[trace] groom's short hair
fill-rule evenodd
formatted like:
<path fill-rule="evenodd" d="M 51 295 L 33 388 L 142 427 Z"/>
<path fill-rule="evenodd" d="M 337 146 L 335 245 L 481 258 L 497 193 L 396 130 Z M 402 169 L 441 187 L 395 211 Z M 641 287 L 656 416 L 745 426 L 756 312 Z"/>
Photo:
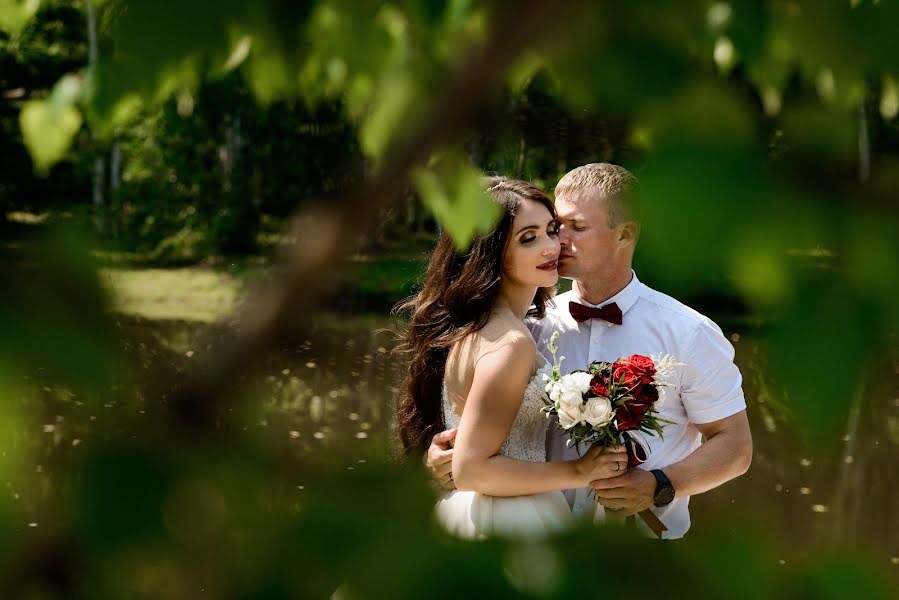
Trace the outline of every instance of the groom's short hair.
<path fill-rule="evenodd" d="M 606 199 L 609 227 L 616 227 L 620 222 L 629 220 L 638 221 L 639 217 L 633 198 L 633 192 L 638 182 L 637 178 L 628 170 L 620 166 L 608 163 L 592 163 L 572 169 L 562 177 L 555 188 L 556 199 L 562 194 L 577 194 L 587 191 L 595 191 L 601 197 Z"/>

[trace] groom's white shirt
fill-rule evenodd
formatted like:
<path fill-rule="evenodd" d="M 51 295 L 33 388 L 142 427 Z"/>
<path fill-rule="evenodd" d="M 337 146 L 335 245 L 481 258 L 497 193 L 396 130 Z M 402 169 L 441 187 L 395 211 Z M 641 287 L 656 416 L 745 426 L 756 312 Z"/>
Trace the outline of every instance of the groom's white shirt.
<path fill-rule="evenodd" d="M 616 302 L 624 315 L 620 327 L 596 318 L 579 324 L 569 314 L 569 301 L 595 307 L 579 297 L 575 288 L 556 297 L 545 318 L 527 323 L 541 352 L 551 361 L 546 344 L 554 331 L 559 331 L 557 357 L 566 357 L 561 366 L 563 373 L 585 368 L 591 361 L 613 361 L 621 356 L 670 354 L 681 364 L 660 399 L 660 416 L 675 423 L 664 428 L 664 439 L 634 432 L 651 452 L 641 469 L 661 469 L 688 456 L 701 445 L 701 435 L 694 425 L 717 421 L 746 409 L 740 372 L 733 362 L 734 350 L 717 325 L 705 316 L 666 295 L 646 287 L 633 273 L 631 282 L 619 293 L 602 304 Z M 681 538 L 690 527 L 689 497 L 677 496 L 669 506 L 653 509 L 668 528 L 665 539 Z M 565 460 L 579 456 L 577 447 L 565 445 L 566 436 L 553 426 L 547 435 L 548 460 Z M 596 500 L 588 487 L 566 492 L 575 514 L 582 515 L 593 509 Z"/>

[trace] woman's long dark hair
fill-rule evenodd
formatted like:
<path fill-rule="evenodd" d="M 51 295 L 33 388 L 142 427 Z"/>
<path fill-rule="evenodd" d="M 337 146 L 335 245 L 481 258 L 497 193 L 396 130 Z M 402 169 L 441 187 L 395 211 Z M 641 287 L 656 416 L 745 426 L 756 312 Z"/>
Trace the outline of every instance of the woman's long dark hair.
<path fill-rule="evenodd" d="M 489 177 L 486 181 L 487 189 L 494 201 L 502 207 L 503 214 L 493 231 L 475 238 L 467 251 L 459 252 L 451 239 L 443 231 L 430 257 L 423 287 L 420 292 L 395 306 L 393 314 L 409 316 L 409 326 L 398 349 L 409 355 L 409 367 L 401 387 L 397 416 L 399 442 L 405 455 L 420 455 L 428 449 L 432 436 L 444 428 L 441 399 L 447 357 L 453 344 L 486 325 L 499 293 L 504 257 L 513 219 L 524 199 L 544 204 L 554 219 L 556 214 L 553 204 L 544 192 L 527 182 L 500 177 Z M 556 288 L 538 288 L 529 316 L 541 317 Z"/>

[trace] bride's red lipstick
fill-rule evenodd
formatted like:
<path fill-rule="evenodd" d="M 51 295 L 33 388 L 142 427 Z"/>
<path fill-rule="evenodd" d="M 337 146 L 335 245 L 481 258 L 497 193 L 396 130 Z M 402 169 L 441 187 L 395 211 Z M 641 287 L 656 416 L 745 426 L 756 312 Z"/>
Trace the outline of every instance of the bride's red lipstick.
<path fill-rule="evenodd" d="M 554 259 L 552 260 L 537 266 L 537 269 L 548 271 L 553 271 L 557 269 L 558 265 L 558 259 Z"/>

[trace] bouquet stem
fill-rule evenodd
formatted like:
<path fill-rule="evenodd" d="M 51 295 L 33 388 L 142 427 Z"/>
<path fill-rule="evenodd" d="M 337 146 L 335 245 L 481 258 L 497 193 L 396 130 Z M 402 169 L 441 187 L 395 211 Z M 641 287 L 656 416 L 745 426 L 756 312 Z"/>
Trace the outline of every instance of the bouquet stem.
<path fill-rule="evenodd" d="M 667 526 L 657 517 L 653 511 L 649 509 L 638 512 L 639 515 L 650 529 L 654 532 L 657 538 L 661 539 L 663 532 L 668 530 Z M 630 519 L 634 519 L 633 524 L 634 528 L 636 525 L 635 517 L 630 517 Z"/>
<path fill-rule="evenodd" d="M 628 465 L 629 469 L 637 468 L 636 466 L 646 461 L 647 455 L 645 448 L 634 440 L 630 435 L 624 434 L 623 442 L 626 448 L 628 457 Z M 657 538 L 662 539 L 662 533 L 668 529 L 652 510 L 648 508 L 638 513 L 645 523 L 655 534 Z M 635 516 L 630 516 L 626 521 L 634 527 L 636 527 L 636 521 Z"/>
<path fill-rule="evenodd" d="M 658 539 L 662 539 L 663 532 L 668 530 L 667 526 L 649 509 L 645 509 L 635 515 L 631 515 L 623 518 L 624 521 L 629 527 L 636 528 L 636 519 L 638 515 L 653 532 Z M 606 519 L 621 519 L 615 512 L 606 509 Z"/>

